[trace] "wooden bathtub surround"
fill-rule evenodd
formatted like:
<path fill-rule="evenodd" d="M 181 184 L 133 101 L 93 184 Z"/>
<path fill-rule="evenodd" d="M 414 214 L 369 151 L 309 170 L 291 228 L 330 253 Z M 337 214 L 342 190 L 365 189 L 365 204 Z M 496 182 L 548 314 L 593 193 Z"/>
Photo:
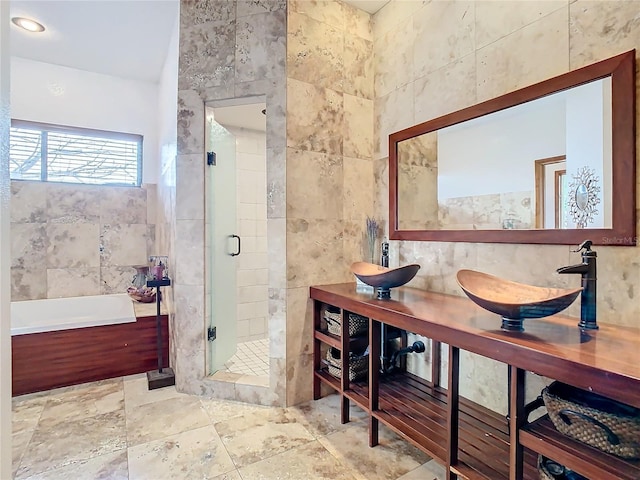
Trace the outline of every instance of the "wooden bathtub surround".
<path fill-rule="evenodd" d="M 378 300 L 370 294 L 357 293 L 354 283 L 310 287 L 310 295 L 314 302 L 314 398 L 320 398 L 322 384 L 329 385 L 342 396 L 341 420 L 347 423 L 349 402 L 353 402 L 369 413 L 369 444 L 375 446 L 378 440 L 378 423 L 382 422 L 404 438 L 447 466 L 450 479 L 459 478 L 498 480 L 539 479 L 535 464 L 538 454 L 542 454 L 591 479 L 640 479 L 640 462 L 623 460 L 572 440 L 556 431 L 547 416 L 530 423 L 526 418 L 524 389 L 525 373 L 529 371 L 579 387 L 640 408 L 640 329 L 613 326 L 603 317 L 599 330 L 580 332 L 573 317 L 557 316 L 527 321 L 524 332 L 505 332 L 500 329 L 501 317 L 484 310 L 466 298 L 401 287 L 393 290 L 391 300 Z M 508 367 L 510 420 L 459 395 L 459 372 L 460 350 L 465 350 L 506 363 Z M 422 335 L 432 340 L 432 380 L 425 380 L 409 373 L 402 373 L 386 376 L 379 375 L 381 323 Z M 339 380 L 328 374 L 321 361 L 326 344 L 347 352 L 353 342 L 345 327 L 348 311 L 369 317 L 369 377 L 364 381 L 349 382 L 345 375 Z M 321 330 L 323 312 L 327 305 L 339 306 L 343 311 L 342 336 L 335 336 Z M 440 342 L 449 344 L 448 389 L 440 386 Z M 348 354 L 341 356 L 343 373 L 348 371 Z"/>
<path fill-rule="evenodd" d="M 121 376 L 142 373 L 157 367 L 156 328 L 156 315 L 137 317 L 137 322 L 12 336 L 12 392 L 13 396 Z M 168 315 L 161 315 L 161 325 L 163 336 L 164 366 L 168 366 L 169 351 L 168 332 Z"/>

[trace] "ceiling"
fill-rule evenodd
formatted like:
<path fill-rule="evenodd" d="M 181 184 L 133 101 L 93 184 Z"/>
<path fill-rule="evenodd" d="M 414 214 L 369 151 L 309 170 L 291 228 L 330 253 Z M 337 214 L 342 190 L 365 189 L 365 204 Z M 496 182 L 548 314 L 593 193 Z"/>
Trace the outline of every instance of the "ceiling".
<path fill-rule="evenodd" d="M 391 0 L 343 0 L 344 3 L 351 5 L 357 8 L 365 11 L 373 15 Z"/>
<path fill-rule="evenodd" d="M 213 108 L 215 121 L 220 124 L 227 127 L 239 127 L 264 132 L 266 132 L 266 115 L 261 112 L 266 109 L 266 105 L 263 101 L 262 103 L 255 103 Z"/>
<path fill-rule="evenodd" d="M 162 71 L 173 29 L 179 15 L 179 0 L 75 0 L 42 0 L 38 1 L 10 0 L 11 16 L 23 16 L 33 19 L 45 25 L 45 32 L 37 34 L 29 33 L 11 25 L 10 49 L 12 55 L 33 60 L 137 80 L 158 82 Z"/>
<path fill-rule="evenodd" d="M 11 25 L 10 49 L 13 56 L 114 76 L 157 83 L 160 77 L 175 23 L 179 15 L 179 0 L 10 0 L 11 17 L 20 16 L 31 18 L 43 24 L 46 28 L 45 32 L 37 34 L 29 33 Z M 385 5 L 390 0 L 342 0 L 351 5 L 373 14 Z"/>

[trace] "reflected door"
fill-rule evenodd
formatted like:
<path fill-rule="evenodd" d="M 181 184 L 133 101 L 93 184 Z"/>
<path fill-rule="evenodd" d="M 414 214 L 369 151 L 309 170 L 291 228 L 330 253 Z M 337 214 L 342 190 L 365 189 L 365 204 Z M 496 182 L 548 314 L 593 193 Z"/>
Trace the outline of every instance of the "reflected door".
<path fill-rule="evenodd" d="M 207 217 L 209 248 L 209 276 L 208 280 L 211 318 L 208 332 L 210 349 L 210 373 L 215 373 L 236 353 L 237 341 L 237 296 L 236 265 L 240 252 L 240 239 L 236 234 L 236 139 L 231 133 L 215 121 L 213 110 L 207 108 L 207 159 L 208 167 Z"/>

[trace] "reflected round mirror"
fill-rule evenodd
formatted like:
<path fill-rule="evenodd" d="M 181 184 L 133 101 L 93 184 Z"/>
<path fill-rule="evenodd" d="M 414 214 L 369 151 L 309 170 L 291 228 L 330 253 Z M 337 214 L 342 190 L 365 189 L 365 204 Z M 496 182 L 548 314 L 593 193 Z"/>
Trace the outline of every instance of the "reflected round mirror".
<path fill-rule="evenodd" d="M 586 185 L 580 184 L 577 188 L 575 194 L 575 198 L 576 204 L 579 209 L 585 211 L 588 205 L 588 191 Z"/>

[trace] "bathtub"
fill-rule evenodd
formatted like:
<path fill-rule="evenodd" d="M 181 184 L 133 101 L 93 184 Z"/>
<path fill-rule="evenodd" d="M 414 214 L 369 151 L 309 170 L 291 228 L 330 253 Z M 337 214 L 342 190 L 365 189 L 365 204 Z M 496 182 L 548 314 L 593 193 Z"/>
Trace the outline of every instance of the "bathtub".
<path fill-rule="evenodd" d="M 23 301 L 11 303 L 11 336 L 19 335 L 107 325 L 127 323 L 136 321 L 132 301 L 127 294 L 90 296 Z"/>
<path fill-rule="evenodd" d="M 12 377 L 13 396 L 66 386 L 150 371 L 158 367 L 157 352 L 157 324 L 155 315 L 136 318 L 132 301 L 126 294 L 94 296 L 11 302 Z M 169 367 L 168 316 L 162 315 L 160 324 L 163 338 L 163 367 Z"/>

